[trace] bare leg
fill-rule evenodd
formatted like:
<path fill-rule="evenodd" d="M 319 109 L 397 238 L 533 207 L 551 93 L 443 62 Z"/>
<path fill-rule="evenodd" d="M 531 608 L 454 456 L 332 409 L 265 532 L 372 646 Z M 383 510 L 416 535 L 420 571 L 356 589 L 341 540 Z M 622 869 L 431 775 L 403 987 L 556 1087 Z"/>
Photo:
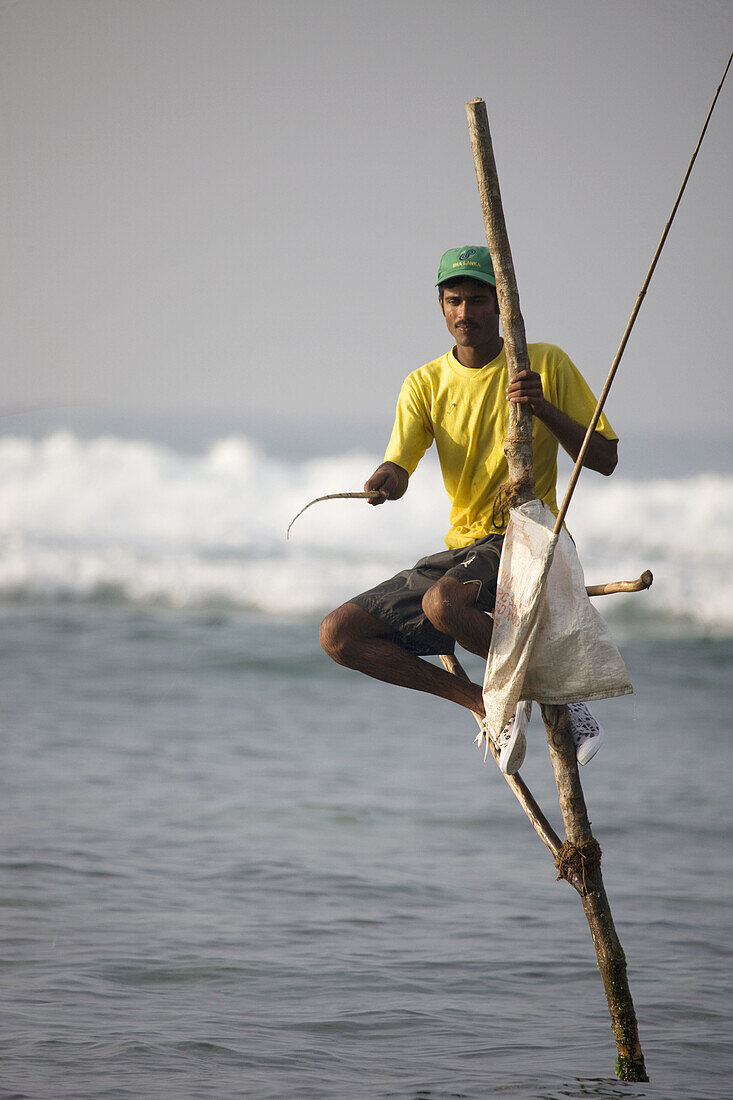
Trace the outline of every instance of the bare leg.
<path fill-rule="evenodd" d="M 483 719 L 484 711 L 481 688 L 477 685 L 459 678 L 411 653 L 398 644 L 386 625 L 356 604 L 346 603 L 327 616 L 321 625 L 320 634 L 321 645 L 329 656 L 338 663 L 359 671 L 385 682 L 426 692 L 454 702 L 469 709 Z"/>
<path fill-rule="evenodd" d="M 426 592 L 422 602 L 423 611 L 432 624 L 440 631 L 455 639 L 465 650 L 487 659 L 493 626 L 493 621 L 487 614 L 474 606 L 479 590 L 479 581 L 460 582 L 453 577 L 443 577 Z"/>

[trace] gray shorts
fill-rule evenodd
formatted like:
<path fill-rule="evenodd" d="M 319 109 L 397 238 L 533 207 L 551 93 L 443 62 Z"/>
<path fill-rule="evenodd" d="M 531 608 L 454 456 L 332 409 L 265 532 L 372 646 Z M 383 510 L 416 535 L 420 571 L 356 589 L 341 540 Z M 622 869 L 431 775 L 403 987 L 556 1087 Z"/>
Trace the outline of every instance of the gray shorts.
<path fill-rule="evenodd" d="M 422 599 L 429 588 L 444 576 L 451 576 L 462 582 L 478 581 L 478 593 L 475 606 L 484 611 L 492 611 L 495 603 L 497 580 L 503 535 L 490 535 L 466 547 L 442 552 L 422 558 L 413 568 L 404 570 L 373 588 L 354 597 L 349 601 L 358 605 L 387 625 L 399 644 L 417 655 L 450 654 L 454 651 L 455 640 L 436 629 L 422 611 Z"/>

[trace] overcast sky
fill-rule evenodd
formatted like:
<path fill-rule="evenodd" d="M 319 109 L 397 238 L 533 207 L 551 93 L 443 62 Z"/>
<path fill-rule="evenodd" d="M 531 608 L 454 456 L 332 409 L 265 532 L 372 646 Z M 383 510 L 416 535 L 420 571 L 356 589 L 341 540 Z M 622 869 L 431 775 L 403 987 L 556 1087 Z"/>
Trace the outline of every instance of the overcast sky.
<path fill-rule="evenodd" d="M 0 331 L 5 389 L 2 405 L 56 404 L 59 423 L 76 409 L 100 416 L 210 418 L 310 433 L 327 450 L 328 426 L 381 425 L 378 447 L 388 432 L 403 375 L 451 346 L 432 288 L 441 251 L 484 239 L 463 103 L 477 95 L 486 99 L 528 338 L 560 343 L 599 391 L 642 283 L 733 44 L 733 4 L 728 0 L 405 0 L 262 2 L 215 0 L 4 0 L 0 4 L 2 301 Z M 607 408 L 619 434 L 651 430 L 730 437 L 733 256 L 731 197 L 733 170 L 733 80 L 729 76 Z"/>

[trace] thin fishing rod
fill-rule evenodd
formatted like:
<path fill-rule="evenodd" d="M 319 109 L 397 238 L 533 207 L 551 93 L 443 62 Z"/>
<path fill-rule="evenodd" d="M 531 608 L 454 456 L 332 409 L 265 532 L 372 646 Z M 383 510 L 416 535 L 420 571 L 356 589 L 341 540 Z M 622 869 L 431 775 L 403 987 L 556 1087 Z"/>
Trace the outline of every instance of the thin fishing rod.
<path fill-rule="evenodd" d="M 660 241 L 643 285 L 636 302 L 587 431 L 572 473 L 554 528 L 556 535 L 560 531 L 579 477 L 585 455 L 596 427 L 638 314 L 675 216 L 724 82 L 733 59 L 732 52 L 716 92 L 669 219 L 662 234 Z"/>

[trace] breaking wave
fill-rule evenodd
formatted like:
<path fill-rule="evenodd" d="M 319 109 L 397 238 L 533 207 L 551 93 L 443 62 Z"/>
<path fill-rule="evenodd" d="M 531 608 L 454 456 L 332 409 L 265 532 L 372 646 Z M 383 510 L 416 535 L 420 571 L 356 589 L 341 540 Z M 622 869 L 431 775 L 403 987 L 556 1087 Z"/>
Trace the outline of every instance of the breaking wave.
<path fill-rule="evenodd" d="M 433 456 L 427 456 L 402 501 L 375 509 L 360 501 L 328 501 L 307 511 L 294 526 L 289 541 L 284 537 L 289 522 L 308 500 L 327 493 L 359 489 L 381 458 L 365 451 L 291 462 L 266 453 L 241 436 L 221 439 L 200 455 L 182 454 L 155 442 L 103 436 L 86 441 L 66 431 L 40 439 L 0 437 L 0 594 L 3 598 L 116 600 L 176 607 L 234 607 L 278 615 L 316 615 L 427 553 L 442 549 L 448 508 Z M 733 582 L 730 547 L 733 534 L 733 476 L 707 473 L 674 480 L 633 481 L 584 475 L 567 519 L 590 583 L 635 577 L 649 567 L 656 577 L 652 590 L 642 595 L 606 597 L 601 605 L 605 616 L 700 630 L 729 632 L 733 627 Z"/>

